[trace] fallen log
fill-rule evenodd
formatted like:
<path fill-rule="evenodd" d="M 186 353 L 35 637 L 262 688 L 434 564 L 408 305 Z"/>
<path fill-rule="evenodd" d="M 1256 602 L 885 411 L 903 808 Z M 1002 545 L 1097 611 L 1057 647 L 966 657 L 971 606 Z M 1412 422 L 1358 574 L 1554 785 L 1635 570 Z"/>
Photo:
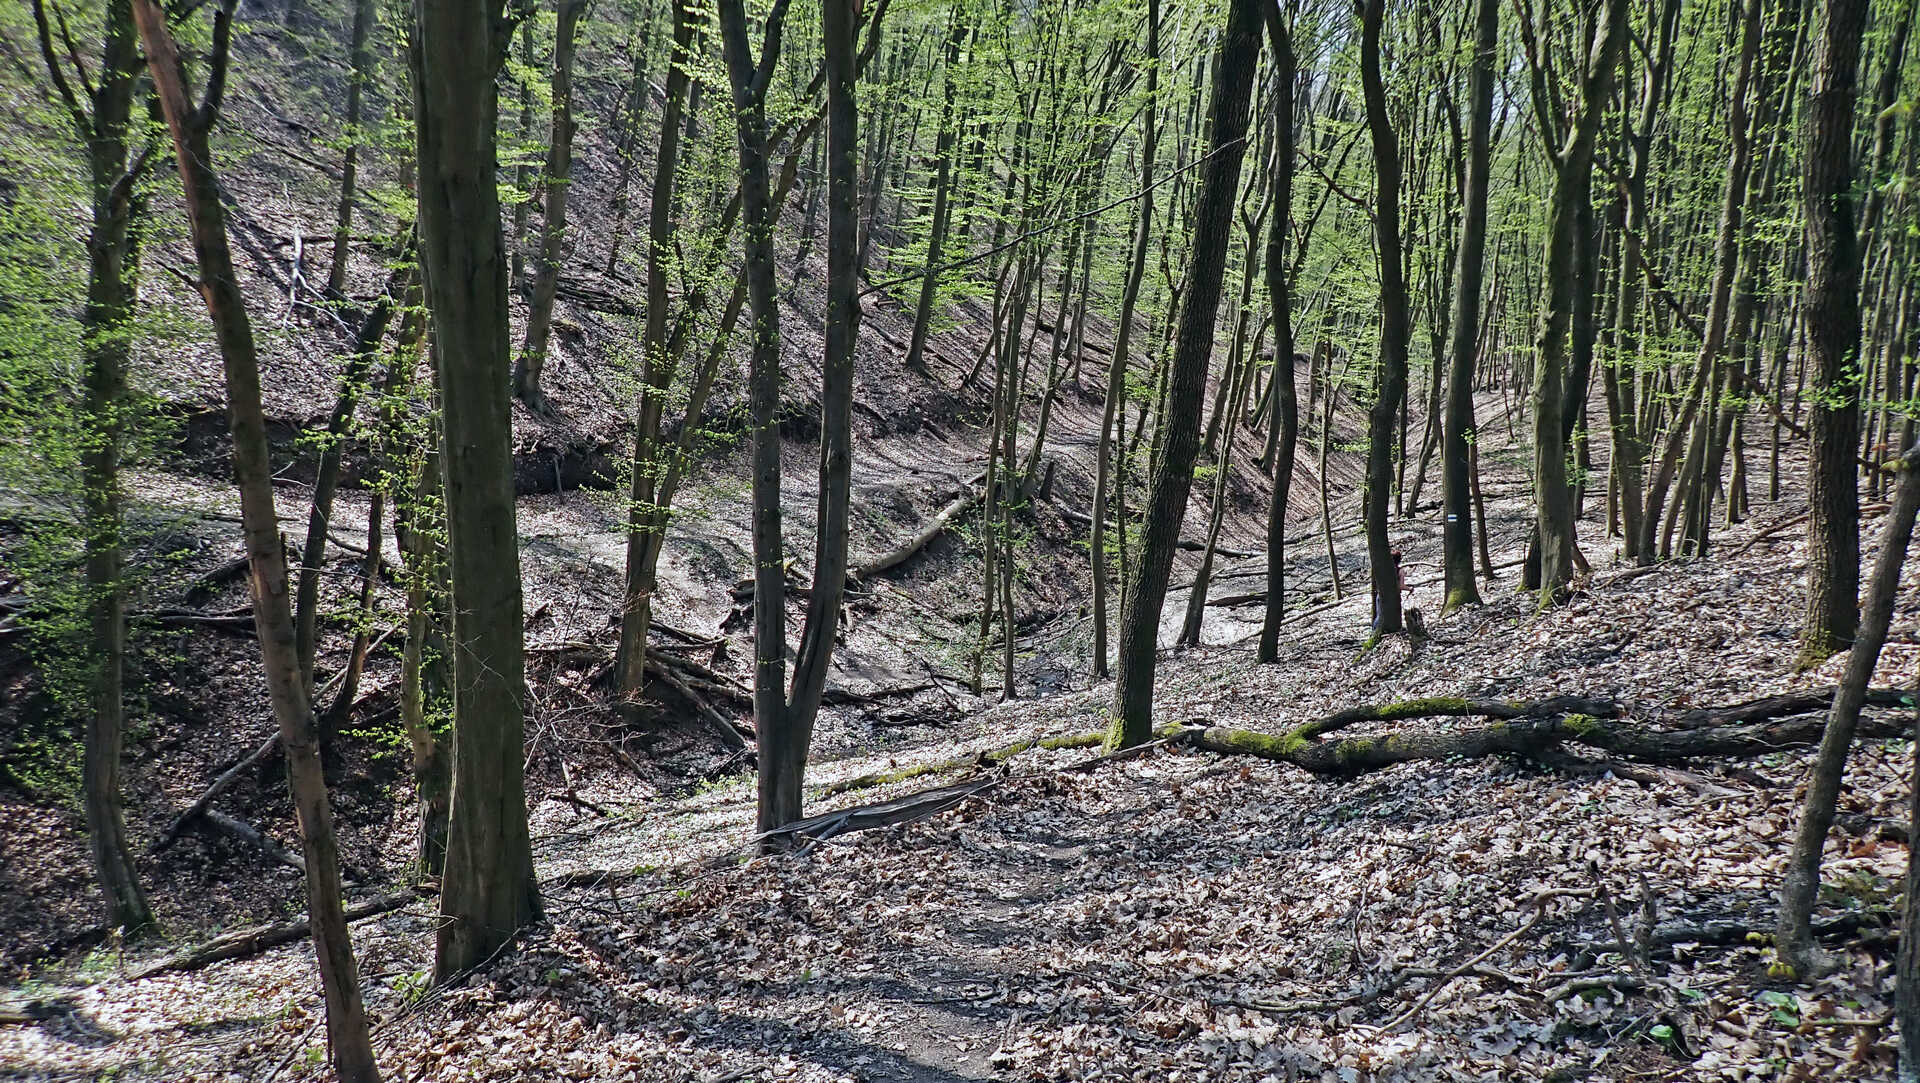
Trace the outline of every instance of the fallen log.
<path fill-rule="evenodd" d="M 1833 685 L 1821 688 L 1762 698 L 1727 707 L 1691 709 L 1680 713 L 1677 720 L 1684 726 L 1718 726 L 1759 721 L 1796 714 L 1828 711 L 1836 690 Z M 1881 707 L 1911 706 L 1913 699 L 1912 690 L 1896 688 L 1869 688 L 1862 706 Z"/>
<path fill-rule="evenodd" d="M 1815 715 L 1760 723 L 1663 730 L 1625 720 L 1578 713 L 1543 718 L 1522 718 L 1450 732 L 1395 734 L 1328 741 L 1226 727 L 1192 727 L 1174 736 L 1174 743 L 1223 754 L 1246 755 L 1291 764 L 1315 774 L 1348 778 L 1403 763 L 1423 760 L 1474 759 L 1502 753 L 1536 756 L 1565 744 L 1583 745 L 1639 762 L 1666 764 L 1708 757 L 1753 757 L 1785 749 L 1808 747 L 1819 742 L 1826 720 Z M 1909 732 L 1909 720 L 1888 718 L 1862 721 L 1862 734 L 1877 738 L 1898 738 Z"/>
<path fill-rule="evenodd" d="M 132 980 L 144 980 L 164 973 L 197 971 L 222 961 L 251 957 L 277 946 L 305 939 L 310 933 L 309 920 L 260 925 L 224 934 L 187 951 L 164 958 L 137 971 L 132 976 Z M 385 895 L 345 909 L 345 919 L 350 922 L 390 912 L 426 896 L 427 892 L 417 888 Z"/>
<path fill-rule="evenodd" d="M 274 862 L 305 873 L 305 863 L 303 859 L 284 848 L 276 841 L 248 823 L 214 809 L 205 809 L 200 816 L 206 824 L 222 833 L 255 847 Z"/>
<path fill-rule="evenodd" d="M 982 492 L 974 487 L 980 479 L 975 479 L 957 496 L 932 517 L 919 531 L 897 546 L 852 569 L 849 573 L 849 579 L 855 582 L 866 580 L 889 571 L 906 562 L 943 533 L 982 497 Z"/>

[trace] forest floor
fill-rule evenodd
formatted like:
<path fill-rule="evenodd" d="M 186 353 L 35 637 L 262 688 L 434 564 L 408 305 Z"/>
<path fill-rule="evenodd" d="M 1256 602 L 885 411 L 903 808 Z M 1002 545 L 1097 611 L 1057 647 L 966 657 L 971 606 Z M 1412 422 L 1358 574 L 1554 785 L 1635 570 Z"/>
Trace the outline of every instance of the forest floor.
<path fill-rule="evenodd" d="M 935 725 L 836 731 L 815 758 L 811 810 L 847 808 L 961 782 L 917 822 L 823 840 L 794 855 L 753 858 L 751 776 L 641 783 L 622 770 L 580 771 L 574 803 L 540 800 L 533 813 L 548 918 L 499 966 L 450 988 L 427 992 L 432 904 L 426 900 L 354 926 L 382 1064 L 391 1079 L 1005 1080 L 1020 1079 L 1868 1079 L 1890 1074 L 1891 940 L 1871 930 L 1834 943 L 1846 965 L 1807 987 L 1770 980 L 1761 942 L 1679 942 L 1655 952 L 1650 974 L 1611 954 L 1610 904 L 1635 929 L 1649 905 L 1661 930 L 1720 920 L 1766 927 L 1809 755 L 1797 751 L 1619 775 L 1504 759 L 1406 764 L 1350 781 L 1321 779 L 1289 767 L 1161 746 L 1118 760 L 1065 748 L 824 797 L 822 789 L 855 776 L 1099 728 L 1110 684 L 964 711 Z M 1288 626 L 1281 665 L 1256 666 L 1235 609 L 1211 609 L 1205 648 L 1167 654 L 1158 680 L 1158 717 L 1278 731 L 1338 708 L 1414 696 L 1612 696 L 1640 719 L 1834 682 L 1841 661 L 1791 674 L 1806 555 L 1792 495 L 1724 533 L 1714 560 L 1641 572 L 1611 567 L 1598 522 L 1582 524 L 1597 573 L 1571 605 L 1538 614 L 1505 572 L 1485 605 L 1429 621 L 1430 639 L 1393 638 L 1364 654 L 1365 593 L 1303 609 Z M 167 946 L 105 947 L 14 984 L 4 1003 L 48 1018 L 0 1028 L 0 1078 L 319 1079 L 325 1075 L 316 975 L 304 944 L 195 972 L 131 978 Z M 1823 916 L 1881 914 L 1894 902 L 1906 857 L 1907 742 L 1870 740 L 1856 747 L 1827 869 Z M 1415 519 L 1403 531 L 1413 603 L 1437 613 L 1437 528 Z M 1875 685 L 1911 685 L 1920 659 L 1916 605 L 1901 606 Z M 1495 485 L 1496 566 L 1518 557 L 1518 514 Z M 1361 729 L 1449 727 L 1446 720 Z M 402 830 L 375 846 L 405 849 Z"/>

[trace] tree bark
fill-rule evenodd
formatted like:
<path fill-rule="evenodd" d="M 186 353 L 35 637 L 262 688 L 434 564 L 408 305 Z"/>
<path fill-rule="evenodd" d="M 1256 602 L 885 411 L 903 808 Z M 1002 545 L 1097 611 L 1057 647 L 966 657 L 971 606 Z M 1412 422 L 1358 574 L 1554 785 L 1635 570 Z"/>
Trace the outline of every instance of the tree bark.
<path fill-rule="evenodd" d="M 551 414 L 552 408 L 540 384 L 549 347 L 554 302 L 565 248 L 572 165 L 572 143 L 577 126 L 572 117 L 572 74 L 578 25 L 587 8 L 588 0 L 555 0 L 558 7 L 551 83 L 552 113 L 549 151 L 546 163 L 544 220 L 538 266 L 535 270 L 523 348 L 515 362 L 512 375 L 514 394 L 538 414 Z"/>
<path fill-rule="evenodd" d="M 935 149 L 936 173 L 926 264 L 916 305 L 911 336 L 905 362 L 907 369 L 918 370 L 924 367 L 923 357 L 937 291 L 949 219 L 952 181 L 953 149 L 957 134 L 953 118 L 958 88 L 957 81 L 960 52 L 970 28 L 957 9 L 950 16 L 949 34 L 945 46 L 944 94 Z"/>
<path fill-rule="evenodd" d="M 1214 331 L 1249 116 L 1249 101 L 1259 54 L 1261 14 L 1253 0 L 1232 0 L 1214 60 L 1214 87 L 1208 127 L 1209 155 L 1202 168 L 1193 219 L 1189 289 L 1180 312 L 1177 344 L 1168 371 L 1167 403 L 1157 429 L 1162 435 L 1145 512 L 1141 547 L 1126 597 L 1110 744 L 1120 748 L 1150 739 L 1158 630 L 1174 552 L 1190 494 L 1193 462 L 1198 450 L 1200 414 L 1214 338 Z"/>
<path fill-rule="evenodd" d="M 1257 660 L 1265 664 L 1279 661 L 1279 630 L 1285 614 L 1286 522 L 1298 446 L 1299 414 L 1295 367 L 1295 341 L 1291 315 L 1292 285 L 1287 258 L 1287 233 L 1291 226 L 1295 144 L 1294 124 L 1297 63 L 1288 22 L 1276 3 L 1265 10 L 1264 21 L 1276 82 L 1274 158 L 1270 174 L 1272 208 L 1266 244 L 1265 281 L 1274 332 L 1274 367 L 1270 392 L 1274 410 L 1270 433 L 1278 434 L 1269 457 L 1273 472 L 1267 519 L 1267 596 L 1257 646 Z"/>
<path fill-rule="evenodd" d="M 1536 25 L 1521 20 L 1527 32 L 1534 105 L 1548 150 L 1554 188 L 1548 205 L 1542 287 L 1546 305 L 1537 342 L 1532 398 L 1536 500 L 1535 531 L 1539 548 L 1539 599 L 1544 606 L 1564 600 L 1571 586 L 1575 551 L 1574 510 L 1568 475 L 1567 359 L 1569 334 L 1576 306 L 1575 289 L 1592 289 L 1592 283 L 1578 280 L 1576 262 L 1581 246 L 1580 232 L 1596 142 L 1617 68 L 1617 55 L 1626 30 L 1625 0 L 1608 0 L 1592 42 L 1581 49 L 1580 95 L 1571 124 L 1553 124 L 1555 109 L 1537 35 L 1552 25 L 1544 2 Z"/>
<path fill-rule="evenodd" d="M 1869 682 L 1887 635 L 1902 569 L 1920 506 L 1920 447 L 1910 448 L 1899 461 L 1899 482 L 1883 531 L 1863 619 L 1830 711 L 1816 760 L 1810 773 L 1806 794 L 1782 887 L 1775 946 L 1779 960 L 1801 978 L 1810 979 L 1816 973 L 1810 922 L 1819 887 L 1822 855 L 1834 816 L 1838 793 Z"/>
<path fill-rule="evenodd" d="M 373 67 L 372 55 L 366 44 L 376 15 L 374 0 L 355 0 L 349 43 L 350 74 L 348 78 L 344 135 L 346 146 L 342 161 L 340 194 L 336 205 L 335 226 L 327 287 L 330 294 L 337 296 L 344 292 L 351 259 L 353 207 L 356 198 L 364 88 Z"/>
<path fill-rule="evenodd" d="M 657 548 L 651 534 L 665 528 L 665 519 L 657 514 L 660 420 L 677 361 L 670 349 L 668 260 L 671 253 L 683 117 L 690 84 L 689 70 L 696 15 L 684 0 L 674 0 L 672 33 L 654 181 L 651 192 L 646 266 L 647 301 L 642 341 L 641 401 L 638 406 L 629 498 L 625 590 L 615 665 L 615 683 L 622 697 L 637 698 L 645 682 L 646 637 L 651 621 L 652 583 L 648 565 L 649 548 Z M 760 124 L 760 195 L 766 198 L 765 121 Z M 748 204 L 748 234 L 755 228 L 744 174 L 741 187 Z"/>
<path fill-rule="evenodd" d="M 1857 356 L 1860 334 L 1860 250 L 1854 222 L 1854 167 L 1852 138 L 1862 37 L 1867 14 L 1866 0 L 1834 0 L 1821 6 L 1822 22 L 1806 110 L 1804 164 L 1806 276 L 1806 350 L 1814 383 L 1810 428 L 1807 620 L 1802 633 L 1801 665 L 1813 665 L 1853 642 L 1858 620 L 1859 555 L 1857 471 L 1860 419 L 1858 382 L 1849 370 Z"/>
<path fill-rule="evenodd" d="M 1390 119 L 1380 67 L 1380 38 L 1385 0 L 1364 0 L 1360 62 L 1367 126 L 1371 137 L 1375 167 L 1375 199 L 1372 214 L 1379 270 L 1381 312 L 1375 398 L 1369 412 L 1368 444 L 1364 501 L 1373 611 L 1373 635 L 1395 634 L 1403 629 L 1400 566 L 1388 535 L 1389 501 L 1393 478 L 1394 432 L 1406 397 L 1410 317 L 1404 271 L 1400 213 L 1401 155 L 1399 142 Z"/>
<path fill-rule="evenodd" d="M 1444 614 L 1462 606 L 1480 604 L 1474 565 L 1469 449 L 1476 439 L 1473 393 L 1479 331 L 1491 164 L 1492 99 L 1498 48 L 1499 0 L 1476 0 L 1474 55 L 1469 70 L 1468 135 L 1463 214 L 1455 267 L 1454 302 L 1444 410 L 1442 464 Z"/>
<path fill-rule="evenodd" d="M 224 90 L 233 19 L 232 0 L 216 8 L 207 90 L 199 107 L 190 103 L 177 47 L 157 0 L 133 0 L 132 12 L 145 50 L 154 88 L 173 140 L 199 275 L 199 284 L 222 356 L 229 410 L 235 476 L 240 495 L 243 533 L 250 564 L 250 589 L 269 693 L 287 756 L 289 781 L 302 843 L 309 911 L 324 994 L 334 1070 L 343 1083 L 377 1083 L 378 1078 L 344 914 L 337 846 L 319 750 L 316 722 L 300 670 L 287 591 L 284 550 L 278 533 L 254 339 L 228 246 L 224 213 L 209 137 Z"/>
<path fill-rule="evenodd" d="M 415 0 L 411 53 L 415 103 L 421 260 L 432 321 L 442 437 L 441 448 L 452 620 L 453 777 L 434 971 L 435 982 L 444 982 L 491 959 L 523 927 L 542 916 L 531 853 L 524 785 L 524 682 L 522 591 L 511 469 L 510 344 L 507 309 L 508 277 L 496 183 L 497 74 L 504 60 L 514 24 L 503 17 L 503 0 Z"/>
<path fill-rule="evenodd" d="M 1151 235 L 1155 165 L 1158 149 L 1159 0 L 1147 0 L 1145 99 L 1136 230 L 1123 285 L 1120 308 L 1106 380 L 1106 392 L 1097 447 L 1096 477 L 1089 548 L 1092 580 L 1094 676 L 1103 677 L 1108 675 L 1108 616 L 1109 578 L 1106 554 L 1107 517 L 1115 480 L 1115 459 L 1125 452 L 1120 430 L 1124 420 L 1129 343 Z M 1120 516 L 1119 530 L 1124 536 L 1125 516 Z"/>
<path fill-rule="evenodd" d="M 77 137 L 87 148 L 91 197 L 86 301 L 81 320 L 84 373 L 82 409 L 87 425 L 82 453 L 82 475 L 85 608 L 93 654 L 87 670 L 88 713 L 83 742 L 83 802 L 95 875 L 105 900 L 108 925 L 134 934 L 154 922 L 126 839 L 121 781 L 124 728 L 124 680 L 127 640 L 120 471 L 127 430 L 128 372 L 139 253 L 136 184 L 144 172 L 144 159 L 132 160 L 129 145 L 132 102 L 141 64 L 129 0 L 112 0 L 105 6 L 99 76 L 84 105 L 72 89 L 53 46 L 53 31 L 45 5 L 37 0 L 33 9 L 48 75 L 62 91 Z M 76 77 L 83 74 L 77 54 L 73 56 Z"/>

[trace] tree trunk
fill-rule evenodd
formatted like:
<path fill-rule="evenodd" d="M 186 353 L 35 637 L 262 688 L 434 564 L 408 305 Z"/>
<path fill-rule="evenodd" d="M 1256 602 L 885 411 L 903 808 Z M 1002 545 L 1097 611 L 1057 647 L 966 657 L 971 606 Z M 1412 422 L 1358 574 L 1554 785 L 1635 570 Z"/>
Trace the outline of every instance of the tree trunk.
<path fill-rule="evenodd" d="M 1443 430 L 1442 468 L 1444 613 L 1480 602 L 1473 562 L 1473 524 L 1469 472 L 1470 447 L 1476 440 L 1473 392 L 1477 342 L 1481 320 L 1481 300 L 1490 185 L 1492 105 L 1499 23 L 1499 0 L 1477 0 L 1474 51 L 1469 77 L 1468 136 L 1463 215 L 1455 268 L 1454 299 Z"/>
<path fill-rule="evenodd" d="M 1094 673 L 1100 678 L 1108 675 L 1108 574 L 1106 556 L 1107 519 L 1117 457 L 1122 454 L 1128 356 L 1135 313 L 1150 242 L 1155 165 L 1158 149 L 1159 0 L 1147 0 L 1146 82 L 1136 231 L 1123 285 L 1113 351 L 1110 358 L 1097 454 L 1090 548 L 1093 599 Z M 1125 515 L 1119 516 L 1118 530 L 1124 535 Z"/>
<path fill-rule="evenodd" d="M 497 73 L 506 55 L 513 23 L 503 20 L 503 0 L 415 0 L 411 43 L 415 101 L 421 261 L 433 324 L 451 591 L 453 704 L 453 780 L 434 969 L 435 982 L 444 982 L 489 960 L 542 911 L 531 855 L 524 786 L 524 681 L 522 594 L 511 465 L 510 344 L 507 309 L 508 264 L 500 229 L 496 174 Z"/>
<path fill-rule="evenodd" d="M 1859 388 L 1849 371 L 1857 355 L 1860 333 L 1859 293 L 1861 261 L 1854 219 L 1854 169 L 1852 139 L 1858 70 L 1867 5 L 1863 0 L 1834 0 L 1820 7 L 1823 19 L 1806 110 L 1804 164 L 1807 352 L 1814 382 L 1810 423 L 1807 621 L 1803 629 L 1800 663 L 1808 668 L 1853 642 L 1858 618 L 1859 561 L 1857 467 L 1860 424 Z"/>
<path fill-rule="evenodd" d="M 1574 512 L 1568 474 L 1568 337 L 1575 314 L 1575 289 L 1592 289 L 1592 283 L 1577 279 L 1576 263 L 1581 247 L 1580 231 L 1596 141 L 1617 67 L 1617 51 L 1625 34 L 1626 8 L 1624 0 L 1608 0 L 1591 47 L 1583 48 L 1578 111 L 1571 124 L 1552 125 L 1553 107 L 1547 76 L 1536 57 L 1532 66 L 1534 105 L 1546 134 L 1554 188 L 1548 205 L 1542 287 L 1546 305 L 1536 350 L 1532 397 L 1536 499 L 1535 531 L 1539 547 L 1539 597 L 1543 606 L 1563 600 L 1571 587 L 1575 551 Z M 1535 34 L 1550 26 L 1544 4 Z"/>
<path fill-rule="evenodd" d="M 1821 858 L 1834 817 L 1838 793 L 1865 694 L 1886 637 L 1920 501 L 1920 445 L 1906 451 L 1899 464 L 1900 480 L 1883 532 L 1862 623 L 1831 708 L 1817 758 L 1810 772 L 1806 795 L 1782 887 L 1775 942 L 1778 959 L 1804 980 L 1816 975 L 1810 922 L 1819 887 Z"/>
<path fill-rule="evenodd" d="M 1381 316 L 1375 399 L 1369 412 L 1368 445 L 1364 502 L 1373 607 L 1373 635 L 1397 633 L 1403 628 L 1399 562 L 1388 537 L 1388 516 L 1393 478 L 1394 433 L 1406 395 L 1410 319 L 1404 271 L 1400 213 L 1401 150 L 1389 116 L 1380 66 L 1380 38 L 1385 0 L 1366 0 L 1362 8 L 1361 76 L 1375 164 L 1375 200 L 1372 212 L 1379 266 Z"/>
<path fill-rule="evenodd" d="M 338 394 L 324 433 L 305 538 L 301 551 L 294 606 L 296 643 L 303 679 L 311 692 L 313 688 L 318 619 L 320 582 L 334 500 L 340 478 L 348 431 L 374 359 L 385 333 L 398 298 L 408 292 L 412 270 L 412 241 L 408 241 L 384 291 L 362 321 L 340 380 Z"/>
<path fill-rule="evenodd" d="M 655 175 L 651 192 L 647 256 L 647 301 L 642 341 L 641 396 L 635 430 L 635 444 L 627 515 L 626 584 L 615 665 L 616 686 L 622 697 L 637 698 L 644 687 L 646 640 L 651 621 L 652 584 L 645 571 L 652 531 L 665 528 L 664 519 L 656 515 L 660 419 L 676 365 L 670 354 L 668 329 L 669 273 L 683 114 L 688 92 L 695 14 L 684 1 L 674 0 L 673 25 Z M 760 196 L 768 196 L 764 149 L 760 155 Z M 756 227 L 749 204 L 748 233 Z M 747 197 L 748 178 L 742 177 L 743 199 Z M 764 122 L 759 135 L 764 146 Z"/>
<path fill-rule="evenodd" d="M 287 596 L 285 559 L 276 517 L 255 342 L 231 257 L 209 135 L 224 87 L 234 13 L 231 0 L 216 9 L 206 97 L 198 108 L 190 104 L 177 47 L 157 0 L 133 0 L 133 10 L 158 98 L 174 143 L 203 297 L 222 356 L 232 436 L 234 472 L 240 495 L 243 533 L 250 566 L 250 591 L 269 694 L 281 735 L 305 863 L 308 905 L 324 994 L 334 1070 L 343 1083 L 373 1083 L 378 1079 L 343 907 L 338 854 L 313 713 L 295 649 L 293 619 Z"/>
<path fill-rule="evenodd" d="M 1150 738 L 1158 630 L 1175 548 L 1189 498 L 1194 458 L 1198 452 L 1200 415 L 1227 252 L 1232 232 L 1234 203 L 1244 151 L 1251 90 L 1259 55 L 1261 14 L 1253 0 L 1231 0 L 1225 31 L 1216 50 L 1207 144 L 1214 149 L 1202 169 L 1193 220 L 1189 288 L 1180 313 L 1177 345 L 1169 365 L 1167 405 L 1161 415 L 1161 452 L 1156 461 L 1143 524 L 1141 552 L 1129 587 L 1121 633 L 1114 719 L 1108 741 L 1117 748 L 1139 744 Z"/>
<path fill-rule="evenodd" d="M 129 162 L 129 122 L 140 61 L 129 0 L 112 0 L 105 8 L 99 82 L 90 99 L 90 113 L 70 102 L 76 135 L 87 145 L 91 188 L 87 297 L 82 316 L 83 410 L 89 429 L 82 457 L 85 601 L 93 656 L 88 672 L 88 716 L 83 744 L 84 806 L 95 875 L 105 897 L 107 924 L 133 934 L 154 922 L 126 841 L 121 783 L 124 724 L 124 676 L 127 642 L 120 471 L 126 433 L 131 321 L 135 301 L 139 247 L 133 227 L 137 206 L 134 188 L 143 169 Z M 44 6 L 34 5 L 44 42 L 51 39 Z M 48 53 L 49 76 L 63 78 L 55 59 Z"/>
<path fill-rule="evenodd" d="M 330 294 L 337 296 L 344 292 L 351 258 L 353 206 L 357 193 L 357 176 L 362 117 L 364 87 L 374 63 L 367 42 L 375 16 L 375 0 L 355 0 L 349 47 L 350 74 L 348 79 L 344 135 L 346 146 L 343 156 L 340 193 L 336 208 L 332 253 L 327 286 Z"/>
<path fill-rule="evenodd" d="M 546 164 L 545 205 L 541 246 L 529 306 L 524 345 L 512 371 L 513 393 L 538 414 L 551 414 L 552 408 L 540 384 L 550 342 L 552 315 L 565 246 L 572 163 L 572 143 L 576 128 L 572 115 L 572 73 L 578 24 L 588 5 L 588 0 L 556 0 L 558 11 L 551 82 L 552 112 L 550 143 Z"/>
<path fill-rule="evenodd" d="M 936 175 L 927 257 L 905 362 L 906 368 L 918 370 L 924 367 L 923 356 L 936 295 L 950 210 L 953 149 L 957 134 L 953 117 L 958 88 L 958 67 L 960 52 L 970 28 L 956 10 L 950 17 L 949 33 L 945 48 L 944 94 L 935 149 Z"/>
<path fill-rule="evenodd" d="M 1266 244 L 1265 283 L 1274 331 L 1274 364 L 1271 391 L 1274 412 L 1270 432 L 1278 432 L 1270 458 L 1273 474 L 1267 522 L 1267 597 L 1257 645 L 1257 660 L 1262 663 L 1278 662 L 1279 629 L 1285 615 L 1286 523 L 1298 445 L 1299 409 L 1295 376 L 1295 344 L 1291 314 L 1292 288 L 1287 259 L 1287 234 L 1291 225 L 1295 145 L 1294 127 L 1297 62 L 1287 21 L 1276 5 L 1266 10 L 1264 23 L 1273 58 L 1276 98 L 1273 116 L 1275 143 L 1270 178 L 1272 207 Z"/>

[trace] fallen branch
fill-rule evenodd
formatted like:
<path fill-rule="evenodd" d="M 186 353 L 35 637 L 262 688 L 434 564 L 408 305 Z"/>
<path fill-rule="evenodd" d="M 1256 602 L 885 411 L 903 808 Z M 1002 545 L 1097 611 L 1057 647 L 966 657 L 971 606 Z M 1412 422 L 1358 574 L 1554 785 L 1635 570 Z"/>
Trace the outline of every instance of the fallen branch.
<path fill-rule="evenodd" d="M 261 925 L 222 935 L 188 951 L 162 959 L 134 973 L 133 980 L 144 980 L 164 973 L 197 971 L 222 961 L 251 957 L 277 946 L 305 939 L 310 933 L 309 920 L 301 919 L 296 921 Z M 345 909 L 345 919 L 350 922 L 400 909 L 427 894 L 419 889 L 410 889 L 379 897 Z"/>
<path fill-rule="evenodd" d="M 246 772 L 265 760 L 278 747 L 279 735 L 277 730 L 239 762 L 216 778 L 204 792 L 174 819 L 170 825 L 149 848 L 148 854 L 157 854 L 170 846 L 193 821 L 207 811 L 210 805 L 231 787 Z"/>
<path fill-rule="evenodd" d="M 650 655 L 647 660 L 647 670 L 690 704 L 697 714 L 731 751 L 745 751 L 746 739 L 736 727 L 736 723 L 723 715 L 684 681 L 672 668 L 660 664 L 656 655 Z"/>

